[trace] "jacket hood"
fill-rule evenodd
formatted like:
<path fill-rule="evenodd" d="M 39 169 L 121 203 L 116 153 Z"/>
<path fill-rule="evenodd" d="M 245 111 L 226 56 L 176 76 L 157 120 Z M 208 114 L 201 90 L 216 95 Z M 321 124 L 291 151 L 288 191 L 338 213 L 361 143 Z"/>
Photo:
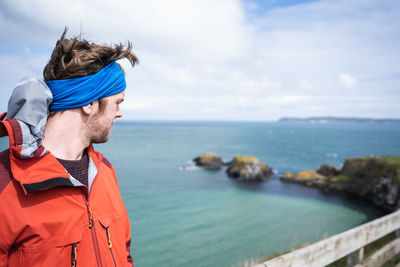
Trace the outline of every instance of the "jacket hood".
<path fill-rule="evenodd" d="M 44 137 L 44 133 L 48 115 L 48 109 L 53 99 L 51 91 L 42 79 L 33 77 L 29 78 L 25 78 L 18 83 L 13 91 L 8 103 L 8 107 L 6 119 L 11 120 L 13 119 L 17 121 L 20 127 L 22 136 L 22 147 L 18 156 L 22 158 L 30 158 L 42 156 L 46 151 L 41 145 Z"/>

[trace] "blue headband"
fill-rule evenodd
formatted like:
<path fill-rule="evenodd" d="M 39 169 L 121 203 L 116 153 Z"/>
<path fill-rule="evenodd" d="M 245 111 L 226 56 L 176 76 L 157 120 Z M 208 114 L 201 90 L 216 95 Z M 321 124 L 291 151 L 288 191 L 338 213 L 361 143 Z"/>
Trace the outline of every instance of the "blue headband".
<path fill-rule="evenodd" d="M 100 98 L 116 94 L 122 92 L 126 87 L 125 76 L 122 70 L 114 60 L 113 62 L 103 68 L 95 74 L 83 77 L 70 79 L 47 81 L 46 83 L 50 89 L 53 95 L 53 101 L 48 109 L 51 111 L 61 111 L 84 106 Z"/>

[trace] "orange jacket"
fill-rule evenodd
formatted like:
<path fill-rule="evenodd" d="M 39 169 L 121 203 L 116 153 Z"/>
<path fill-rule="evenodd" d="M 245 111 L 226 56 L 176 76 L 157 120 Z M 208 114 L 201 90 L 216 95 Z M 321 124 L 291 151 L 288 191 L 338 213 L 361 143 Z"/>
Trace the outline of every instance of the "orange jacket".
<path fill-rule="evenodd" d="M 130 225 L 126 209 L 121 198 L 114 169 L 101 153 L 95 152 L 92 146 L 88 147 L 89 162 L 89 176 L 93 175 L 90 190 L 85 186 L 77 184 L 64 168 L 50 152 L 40 153 L 46 150 L 41 146 L 33 158 L 21 158 L 21 150 L 23 146 L 23 135 L 18 120 L 4 120 L 4 113 L 0 120 L 0 137 L 9 135 L 10 149 L 0 152 L 0 266 L 82 266 L 86 267 L 95 266 L 133 266 L 132 259 L 130 255 Z"/>

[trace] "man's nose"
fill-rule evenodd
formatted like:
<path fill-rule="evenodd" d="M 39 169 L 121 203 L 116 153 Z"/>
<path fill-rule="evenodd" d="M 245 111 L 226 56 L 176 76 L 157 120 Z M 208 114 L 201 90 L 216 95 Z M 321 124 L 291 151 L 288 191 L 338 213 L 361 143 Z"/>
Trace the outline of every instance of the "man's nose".
<path fill-rule="evenodd" d="M 120 108 L 118 107 L 116 114 L 116 116 L 114 117 L 120 118 L 124 115 L 123 114 Z"/>

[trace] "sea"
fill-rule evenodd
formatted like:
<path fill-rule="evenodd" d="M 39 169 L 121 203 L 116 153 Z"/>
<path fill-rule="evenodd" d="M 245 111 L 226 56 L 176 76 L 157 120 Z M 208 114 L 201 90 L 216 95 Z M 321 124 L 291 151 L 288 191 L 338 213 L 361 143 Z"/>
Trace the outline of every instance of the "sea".
<path fill-rule="evenodd" d="M 297 184 L 280 182 L 279 178 L 283 173 L 314 169 L 325 163 L 342 167 L 346 158 L 370 156 L 400 155 L 400 123 L 314 123 L 185 121 L 120 121 L 113 126 L 109 142 L 95 146 L 115 167 L 122 197 L 125 203 L 132 225 L 132 250 L 135 266 L 154 267 L 164 266 L 179 267 L 208 267 L 213 266 L 242 267 L 272 254 L 288 250 L 300 244 L 316 241 L 334 235 L 386 214 L 368 202 L 358 199 L 326 194 Z M 254 155 L 274 170 L 272 178 L 266 182 L 240 182 L 228 178 L 223 169 L 214 171 L 197 168 L 191 160 L 204 152 L 218 153 L 225 161 L 229 161 L 236 155 Z M 7 138 L 0 138 L 1 151 L 7 147 Z"/>

